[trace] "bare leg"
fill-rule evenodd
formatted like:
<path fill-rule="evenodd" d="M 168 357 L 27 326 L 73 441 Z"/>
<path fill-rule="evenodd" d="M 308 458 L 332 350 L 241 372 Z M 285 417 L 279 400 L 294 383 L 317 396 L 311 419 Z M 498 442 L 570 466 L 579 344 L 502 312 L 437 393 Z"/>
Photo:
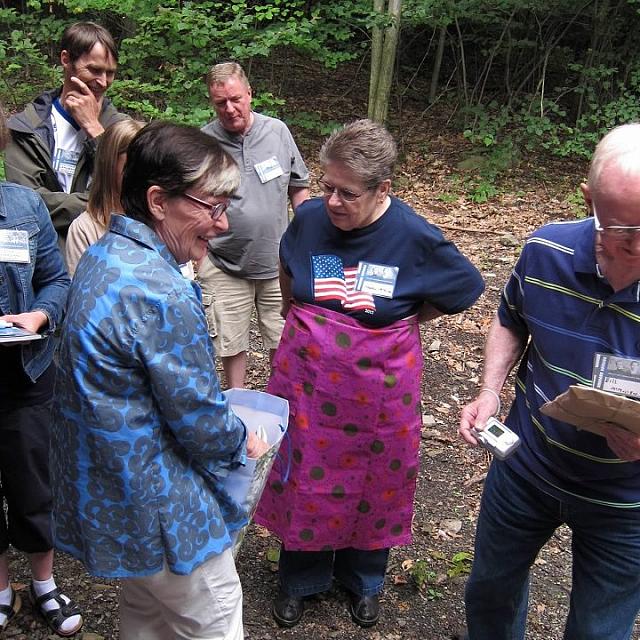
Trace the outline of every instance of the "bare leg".
<path fill-rule="evenodd" d="M 233 356 L 223 357 L 221 358 L 224 371 L 227 388 L 244 388 L 245 380 L 247 357 L 246 351 L 243 351 Z"/>
<path fill-rule="evenodd" d="M 52 549 L 45 552 L 30 553 L 29 556 L 31 566 L 32 576 L 35 580 L 42 581 L 47 580 L 52 577 L 54 557 L 54 550 Z"/>
<path fill-rule="evenodd" d="M 8 571 L 8 563 L 7 552 L 3 552 L 5 553 L 0 554 L 0 591 L 5 590 L 9 586 Z"/>

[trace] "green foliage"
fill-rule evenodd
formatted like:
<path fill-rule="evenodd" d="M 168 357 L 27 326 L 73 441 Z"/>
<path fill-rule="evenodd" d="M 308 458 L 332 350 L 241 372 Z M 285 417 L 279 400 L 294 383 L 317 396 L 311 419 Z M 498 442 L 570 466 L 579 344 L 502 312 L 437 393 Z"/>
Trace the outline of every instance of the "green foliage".
<path fill-rule="evenodd" d="M 266 553 L 266 558 L 268 562 L 276 564 L 279 562 L 280 554 L 280 547 L 269 547 Z"/>
<path fill-rule="evenodd" d="M 426 594 L 428 600 L 437 600 L 443 597 L 443 593 L 437 589 L 436 584 L 437 575 L 430 567 L 428 561 L 419 559 L 410 567 L 410 574 L 418 589 Z"/>
<path fill-rule="evenodd" d="M 588 213 L 583 195 L 581 190 L 578 186 L 575 190 L 570 193 L 565 200 L 576 219 L 582 219 L 587 217 Z"/>
<path fill-rule="evenodd" d="M 328 135 L 341 126 L 341 123 L 331 120 L 327 121 L 323 120 L 319 114 L 305 111 L 296 111 L 294 115 L 285 119 L 291 125 L 304 130 L 324 136 Z"/>
<path fill-rule="evenodd" d="M 465 182 L 467 196 L 473 203 L 482 204 L 490 200 L 500 193 L 500 189 L 495 184 L 491 178 L 487 177 L 482 177 L 475 179 L 467 179 Z"/>
<path fill-rule="evenodd" d="M 363 0 L 349 2 L 309 3 L 304 0 L 273 0 L 267 4 L 248 0 L 211 0 L 198 2 L 185 0 L 68 0 L 41 2 L 33 0 L 22 14 L 13 9 L 0 9 L 0 63 L 4 67 L 0 85 L 0 96 L 11 110 L 19 108 L 41 90 L 60 83 L 60 71 L 56 68 L 58 52 L 56 45 L 65 26 L 74 20 L 93 19 L 105 24 L 119 40 L 120 60 L 118 77 L 109 93 L 118 107 L 146 120 L 164 118 L 199 126 L 211 118 L 204 78 L 212 63 L 232 59 L 239 60 L 250 72 L 255 61 L 271 57 L 282 62 L 282 73 L 287 73 L 287 56 L 300 53 L 331 68 L 360 55 L 360 43 L 354 34 L 373 20 L 369 3 Z M 285 102 L 268 88 L 252 78 L 256 108 L 275 115 Z"/>
<path fill-rule="evenodd" d="M 435 74 L 439 92 L 459 117 L 456 123 L 469 141 L 490 160 L 491 168 L 466 179 L 465 193 L 479 203 L 494 196 L 497 176 L 510 167 L 496 160 L 512 151 L 541 149 L 562 157 L 575 156 L 588 158 L 603 132 L 620 123 L 640 120 L 640 1 L 575 3 L 571 0 L 404 0 L 397 94 L 393 102 L 401 106 L 404 100 L 417 95 L 424 107 L 425 86 Z M 199 126 L 212 117 L 203 78 L 212 63 L 233 59 L 242 62 L 251 77 L 257 108 L 272 114 L 287 112 L 279 91 L 292 69 L 291 60 L 302 61 L 296 73 L 308 73 L 308 60 L 332 70 L 357 59 L 366 65 L 372 27 L 387 27 L 389 16 L 373 12 L 371 0 L 141 0 L 25 0 L 20 3 L 0 3 L 0 97 L 13 112 L 43 89 L 60 83 L 57 44 L 64 27 L 74 20 L 93 19 L 107 26 L 118 39 L 121 54 L 118 78 L 110 93 L 117 106 L 143 119 L 166 118 Z M 292 114 L 291 120 L 300 130 L 325 134 L 334 126 L 313 113 Z M 439 34 L 445 36 L 445 54 L 438 72 L 434 61 Z M 404 83 L 417 83 L 411 92 Z"/>
<path fill-rule="evenodd" d="M 59 26 L 53 17 L 43 17 L 36 20 L 33 15 L 18 14 L 14 9 L 0 9 L 0 67 L 3 71 L 0 75 L 0 97 L 8 110 L 14 110 L 33 97 L 33 86 L 42 87 L 57 83 L 60 76 L 52 67 L 42 46 L 53 38 L 59 39 Z"/>
<path fill-rule="evenodd" d="M 451 579 L 462 575 L 466 575 L 470 574 L 473 557 L 471 553 L 462 551 L 455 554 L 454 555 L 449 562 L 449 567 L 447 574 Z"/>

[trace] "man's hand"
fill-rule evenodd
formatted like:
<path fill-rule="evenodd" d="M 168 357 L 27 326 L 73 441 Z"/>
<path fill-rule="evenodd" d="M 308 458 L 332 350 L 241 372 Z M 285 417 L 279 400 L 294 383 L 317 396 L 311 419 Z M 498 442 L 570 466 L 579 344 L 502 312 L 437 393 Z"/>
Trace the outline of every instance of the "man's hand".
<path fill-rule="evenodd" d="M 477 446 L 478 441 L 474 434 L 473 429 L 483 430 L 488 419 L 494 415 L 498 407 L 496 397 L 492 394 L 485 391 L 479 394 L 476 399 L 467 405 L 462 409 L 458 433 L 462 439 L 473 446 Z"/>
<path fill-rule="evenodd" d="M 609 448 L 622 460 L 632 462 L 640 460 L 640 436 L 625 429 L 613 424 L 609 425 L 604 426 L 605 435 Z"/>
<path fill-rule="evenodd" d="M 94 138 L 102 134 L 105 131 L 99 121 L 99 117 L 102 105 L 102 98 L 98 101 L 94 94 L 84 82 L 75 76 L 70 78 L 75 88 L 66 95 L 64 106 L 66 110 L 70 113 L 79 126 L 83 129 L 90 138 Z"/>
<path fill-rule="evenodd" d="M 34 333 L 37 333 L 48 325 L 48 317 L 43 311 L 33 311 L 14 315 L 8 315 L 0 316 L 0 319 L 13 324 L 21 328 Z"/>

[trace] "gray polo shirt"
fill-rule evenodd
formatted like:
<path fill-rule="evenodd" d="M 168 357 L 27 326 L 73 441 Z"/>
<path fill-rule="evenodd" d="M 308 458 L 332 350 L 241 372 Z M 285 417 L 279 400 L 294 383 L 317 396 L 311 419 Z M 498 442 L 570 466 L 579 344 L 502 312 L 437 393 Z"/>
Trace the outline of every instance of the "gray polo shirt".
<path fill-rule="evenodd" d="M 231 275 L 247 278 L 264 279 L 278 277 L 278 252 L 280 239 L 288 224 L 288 187 L 309 187 L 309 174 L 298 149 L 288 128 L 282 121 L 253 112 L 254 120 L 250 129 L 244 136 L 227 132 L 217 120 L 203 126 L 202 131 L 213 136 L 234 159 L 241 170 L 241 183 L 228 208 L 229 231 L 209 241 L 209 250 L 213 263 L 219 268 Z M 283 175 L 272 178 L 281 170 Z M 263 174 L 262 181 L 259 172 Z"/>

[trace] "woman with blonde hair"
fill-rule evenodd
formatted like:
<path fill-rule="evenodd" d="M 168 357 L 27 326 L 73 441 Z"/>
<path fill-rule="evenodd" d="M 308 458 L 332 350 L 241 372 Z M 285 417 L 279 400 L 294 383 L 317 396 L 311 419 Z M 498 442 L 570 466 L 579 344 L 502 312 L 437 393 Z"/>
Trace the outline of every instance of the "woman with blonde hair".
<path fill-rule="evenodd" d="M 122 212 L 122 206 L 120 200 L 123 169 L 126 161 L 127 148 L 135 135 L 145 124 L 131 119 L 119 121 L 108 127 L 102 136 L 96 153 L 93 180 L 90 189 L 87 210 L 73 221 L 69 229 L 65 250 L 65 256 L 70 276 L 74 274 L 80 258 L 89 245 L 97 241 L 107 230 L 112 212 Z"/>

